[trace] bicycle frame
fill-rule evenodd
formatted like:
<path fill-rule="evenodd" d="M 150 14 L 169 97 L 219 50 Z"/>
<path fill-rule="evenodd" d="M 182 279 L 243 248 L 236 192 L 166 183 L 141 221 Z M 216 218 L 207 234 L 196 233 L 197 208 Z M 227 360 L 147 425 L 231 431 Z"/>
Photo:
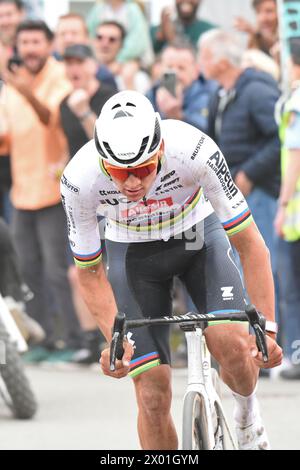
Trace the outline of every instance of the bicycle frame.
<path fill-rule="evenodd" d="M 201 328 L 197 328 L 193 331 L 189 331 L 185 332 L 185 335 L 187 343 L 188 367 L 188 384 L 184 399 L 189 392 L 193 391 L 198 393 L 203 397 L 207 419 L 208 429 L 208 435 L 209 449 L 213 450 L 216 444 L 215 439 L 215 432 L 213 418 L 213 414 L 216 413 L 215 408 L 216 403 L 222 416 L 224 424 L 232 445 L 235 450 L 237 447 L 228 424 L 220 398 L 213 384 L 211 370 L 211 357 L 205 341 L 205 337 Z"/>
<path fill-rule="evenodd" d="M 122 359 L 124 352 L 123 343 L 126 332 L 133 328 L 138 328 L 143 326 L 158 325 L 170 325 L 176 323 L 181 324 L 181 328 L 185 331 L 188 349 L 188 385 L 185 398 L 189 392 L 199 394 L 203 399 L 206 415 L 208 440 L 207 447 L 212 450 L 217 448 L 218 438 L 215 440 L 215 432 L 226 431 L 234 449 L 238 449 L 236 445 L 226 419 L 222 404 L 217 392 L 214 386 L 212 378 L 210 354 L 208 350 L 203 332 L 208 325 L 226 321 L 247 321 L 252 327 L 256 337 L 257 348 L 262 352 L 264 362 L 268 362 L 268 350 L 265 335 L 265 317 L 252 305 L 248 305 L 244 311 L 239 311 L 229 312 L 222 314 L 199 314 L 191 312 L 185 315 L 171 317 L 167 316 L 160 318 L 149 318 L 134 320 L 126 320 L 126 315 L 120 312 L 116 316 L 112 333 L 112 339 L 110 347 L 110 370 L 115 372 L 115 367 L 116 359 Z M 214 414 L 218 420 L 214 427 Z"/>
<path fill-rule="evenodd" d="M 15 322 L 8 309 L 5 303 L 1 294 L 0 295 L 0 317 L 11 339 L 17 346 L 18 351 L 21 353 L 28 351 L 28 346 Z"/>

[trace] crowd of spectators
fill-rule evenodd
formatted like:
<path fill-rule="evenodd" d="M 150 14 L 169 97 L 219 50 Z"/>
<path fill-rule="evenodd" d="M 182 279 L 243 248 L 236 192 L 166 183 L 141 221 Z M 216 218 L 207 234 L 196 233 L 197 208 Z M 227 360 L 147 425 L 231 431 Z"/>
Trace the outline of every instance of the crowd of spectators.
<path fill-rule="evenodd" d="M 95 121 L 107 99 L 119 90 L 134 89 L 146 95 L 163 118 L 182 120 L 209 134 L 217 143 L 226 156 L 233 178 L 247 199 L 255 220 L 270 251 L 276 288 L 278 321 L 281 329 L 280 339 L 286 352 L 286 368 L 281 374 L 287 379 L 300 379 L 300 367 L 295 360 L 295 351 L 300 342 L 300 208 L 299 121 L 300 40 L 294 39 L 291 45 L 293 71 L 291 85 L 292 94 L 285 100 L 281 99 L 277 7 L 275 0 L 252 0 L 256 24 L 238 15 L 232 21 L 232 31 L 226 31 L 201 17 L 201 0 L 174 0 L 173 5 L 162 9 L 160 25 L 151 26 L 140 2 L 132 0 L 101 0 L 94 3 L 86 18 L 73 11 L 60 17 L 53 33 L 43 18 L 39 18 L 30 1 L 0 0 L 0 239 L 6 240 L 10 229 L 13 244 L 6 243 L 6 254 L 0 252 L 3 271 L 0 281 L 1 293 L 24 303 L 27 314 L 40 323 L 45 332 L 43 342 L 28 353 L 27 360 L 94 362 L 98 360 L 102 338 L 79 293 L 76 275 L 67 246 L 67 233 L 59 191 L 60 177 L 66 164 L 93 136 Z M 17 275 L 11 289 L 7 289 L 9 265 Z M 70 235 L 73 229 L 72 222 L 68 228 Z M 291 237 L 291 218 L 294 225 Z"/>

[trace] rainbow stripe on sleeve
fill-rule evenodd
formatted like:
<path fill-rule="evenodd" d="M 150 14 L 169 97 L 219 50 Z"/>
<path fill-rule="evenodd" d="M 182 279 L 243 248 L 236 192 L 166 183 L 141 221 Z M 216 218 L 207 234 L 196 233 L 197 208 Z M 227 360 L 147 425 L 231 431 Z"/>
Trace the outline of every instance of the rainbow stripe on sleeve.
<path fill-rule="evenodd" d="M 85 255 L 80 255 L 73 252 L 73 255 L 75 263 L 78 267 L 85 268 L 91 267 L 96 265 L 101 261 L 102 257 L 102 249 L 100 249 L 96 252 L 91 254 Z"/>
<path fill-rule="evenodd" d="M 253 220 L 253 218 L 249 208 L 247 208 L 247 209 L 237 216 L 222 224 L 228 236 L 230 237 L 240 232 L 249 226 Z"/>
<path fill-rule="evenodd" d="M 159 355 L 156 351 L 151 353 L 147 354 L 136 359 L 130 362 L 130 369 L 129 376 L 133 378 L 140 374 L 141 373 L 151 369 L 152 368 L 160 365 L 160 360 Z"/>

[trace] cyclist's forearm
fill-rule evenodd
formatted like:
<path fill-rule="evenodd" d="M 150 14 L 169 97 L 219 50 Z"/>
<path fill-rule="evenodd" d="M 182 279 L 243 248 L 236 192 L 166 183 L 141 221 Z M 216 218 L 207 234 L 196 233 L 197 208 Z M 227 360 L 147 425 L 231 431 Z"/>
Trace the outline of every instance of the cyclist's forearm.
<path fill-rule="evenodd" d="M 77 268 L 81 292 L 89 310 L 93 315 L 100 329 L 107 340 L 107 341 L 111 341 L 111 333 L 114 320 L 117 311 L 117 307 L 112 289 L 104 271 L 102 264 L 100 264 L 94 267 L 85 269 Z"/>
<path fill-rule="evenodd" d="M 264 316 L 269 320 L 275 321 L 275 302 L 274 285 L 269 252 L 260 233 L 253 222 L 249 227 L 242 232 L 232 237 L 231 241 L 239 253 L 242 265 L 246 287 L 251 303 L 253 303 L 259 311 L 263 312 Z"/>

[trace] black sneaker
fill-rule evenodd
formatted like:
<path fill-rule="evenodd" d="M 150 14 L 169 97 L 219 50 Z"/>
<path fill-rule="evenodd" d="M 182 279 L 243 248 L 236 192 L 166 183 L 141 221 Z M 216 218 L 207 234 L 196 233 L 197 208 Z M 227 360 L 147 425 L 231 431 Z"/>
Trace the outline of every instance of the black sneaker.
<path fill-rule="evenodd" d="M 90 365 L 95 363 L 99 363 L 101 352 L 106 346 L 105 339 L 99 330 L 92 330 L 85 333 L 85 347 L 79 350 L 75 355 L 72 362 L 77 363 L 75 364 Z"/>

